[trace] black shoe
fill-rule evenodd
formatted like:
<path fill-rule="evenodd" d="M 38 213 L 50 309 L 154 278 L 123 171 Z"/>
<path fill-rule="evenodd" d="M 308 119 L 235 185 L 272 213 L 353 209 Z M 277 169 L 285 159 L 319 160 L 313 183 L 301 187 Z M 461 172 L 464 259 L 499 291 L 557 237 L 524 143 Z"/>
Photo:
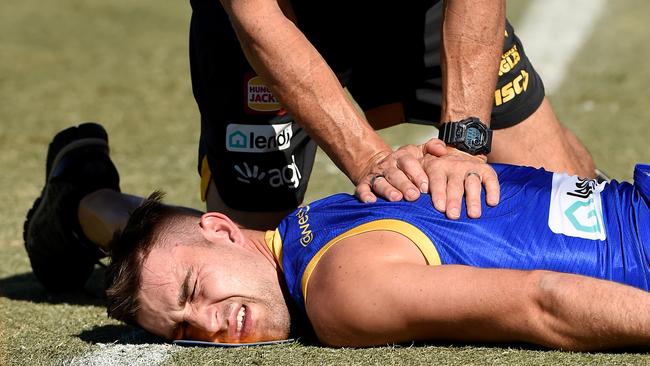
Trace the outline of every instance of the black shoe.
<path fill-rule="evenodd" d="M 34 274 L 47 289 L 59 291 L 79 289 L 83 287 L 99 258 L 104 256 L 103 252 L 85 237 L 78 222 L 77 213 L 79 202 L 86 195 L 99 189 L 106 188 L 119 191 L 119 175 L 109 156 L 108 139 L 107 134 L 103 127 L 94 123 L 85 123 L 59 132 L 50 143 L 47 154 L 45 187 L 27 214 L 23 234 L 26 248 Z"/>

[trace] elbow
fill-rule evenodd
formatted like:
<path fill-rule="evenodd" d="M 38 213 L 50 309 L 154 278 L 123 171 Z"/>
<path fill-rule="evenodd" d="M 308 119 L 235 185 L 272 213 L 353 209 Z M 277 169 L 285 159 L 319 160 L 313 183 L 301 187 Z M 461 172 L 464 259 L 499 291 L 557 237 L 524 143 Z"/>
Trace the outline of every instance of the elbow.
<path fill-rule="evenodd" d="M 326 324 L 320 323 L 320 326 L 313 327 L 320 344 L 330 347 L 339 348 L 344 347 L 361 348 L 384 345 L 391 342 L 386 339 L 386 334 L 380 335 L 374 334 L 371 330 L 375 328 L 369 324 L 365 326 L 357 326 L 351 322 L 340 322 L 334 321 Z"/>
<path fill-rule="evenodd" d="M 534 329 L 531 334 L 533 338 L 532 342 L 549 348 L 570 351 L 587 351 L 591 349 L 578 334 L 574 331 L 572 323 L 572 314 L 566 311 L 566 301 L 571 299 L 576 294 L 568 293 L 572 290 L 566 285 L 569 280 L 568 275 L 563 273 L 539 270 L 532 273 L 534 277 L 532 295 L 534 304 L 531 316 Z"/>

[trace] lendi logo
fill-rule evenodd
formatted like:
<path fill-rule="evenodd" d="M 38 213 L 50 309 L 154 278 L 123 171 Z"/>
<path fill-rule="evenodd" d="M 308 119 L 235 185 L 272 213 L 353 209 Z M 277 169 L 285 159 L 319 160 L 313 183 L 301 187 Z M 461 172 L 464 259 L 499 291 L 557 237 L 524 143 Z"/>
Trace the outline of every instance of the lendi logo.
<path fill-rule="evenodd" d="M 271 91 L 264 83 L 259 76 L 255 76 L 247 81 L 247 106 L 252 110 L 260 112 L 272 112 L 280 110 L 280 104 Z"/>
<path fill-rule="evenodd" d="M 289 149 L 292 136 L 293 136 L 291 122 L 283 124 L 260 125 L 228 124 L 226 134 L 226 147 L 228 151 L 260 153 Z"/>
<path fill-rule="evenodd" d="M 307 204 L 307 206 L 301 207 L 296 214 L 295 214 L 298 220 L 298 225 L 301 231 L 300 242 L 303 247 L 306 247 L 313 239 L 313 234 L 310 228 L 308 212 L 310 208 Z"/>

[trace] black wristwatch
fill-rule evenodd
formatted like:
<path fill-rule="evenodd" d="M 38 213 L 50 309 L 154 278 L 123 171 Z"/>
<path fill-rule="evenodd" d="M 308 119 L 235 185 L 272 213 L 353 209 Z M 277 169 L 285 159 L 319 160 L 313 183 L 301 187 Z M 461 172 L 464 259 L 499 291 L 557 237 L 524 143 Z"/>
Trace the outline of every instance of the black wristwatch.
<path fill-rule="evenodd" d="M 449 122 L 445 123 L 440 127 L 438 138 L 449 145 L 473 155 L 485 154 L 489 154 L 491 150 L 492 134 L 492 130 L 490 129 L 476 117 L 471 117 L 457 122 Z"/>

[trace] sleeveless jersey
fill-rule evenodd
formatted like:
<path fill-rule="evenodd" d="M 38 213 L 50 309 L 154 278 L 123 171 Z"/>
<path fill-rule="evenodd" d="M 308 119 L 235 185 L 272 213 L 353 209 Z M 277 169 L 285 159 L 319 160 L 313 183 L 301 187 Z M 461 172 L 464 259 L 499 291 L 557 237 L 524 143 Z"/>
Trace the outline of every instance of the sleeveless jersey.
<path fill-rule="evenodd" d="M 650 165 L 636 165 L 633 185 L 625 182 L 600 183 L 562 174 L 553 174 L 540 169 L 494 164 L 501 186 L 501 202 L 495 207 L 486 206 L 484 196 L 481 219 L 467 218 L 464 200 L 460 219 L 451 221 L 433 207 L 429 195 L 423 195 L 415 202 L 390 202 L 379 199 L 376 203 L 366 204 L 347 194 L 337 194 L 299 208 L 285 218 L 276 230 L 267 233 L 267 242 L 281 266 L 291 297 L 304 312 L 307 284 L 311 273 L 326 250 L 343 238 L 372 230 L 388 230 L 397 232 L 409 238 L 421 251 L 427 263 L 431 265 L 458 264 L 486 268 L 503 268 L 527 270 L 541 269 L 580 274 L 623 283 L 646 290 L 650 287 L 647 246 L 650 240 Z"/>

